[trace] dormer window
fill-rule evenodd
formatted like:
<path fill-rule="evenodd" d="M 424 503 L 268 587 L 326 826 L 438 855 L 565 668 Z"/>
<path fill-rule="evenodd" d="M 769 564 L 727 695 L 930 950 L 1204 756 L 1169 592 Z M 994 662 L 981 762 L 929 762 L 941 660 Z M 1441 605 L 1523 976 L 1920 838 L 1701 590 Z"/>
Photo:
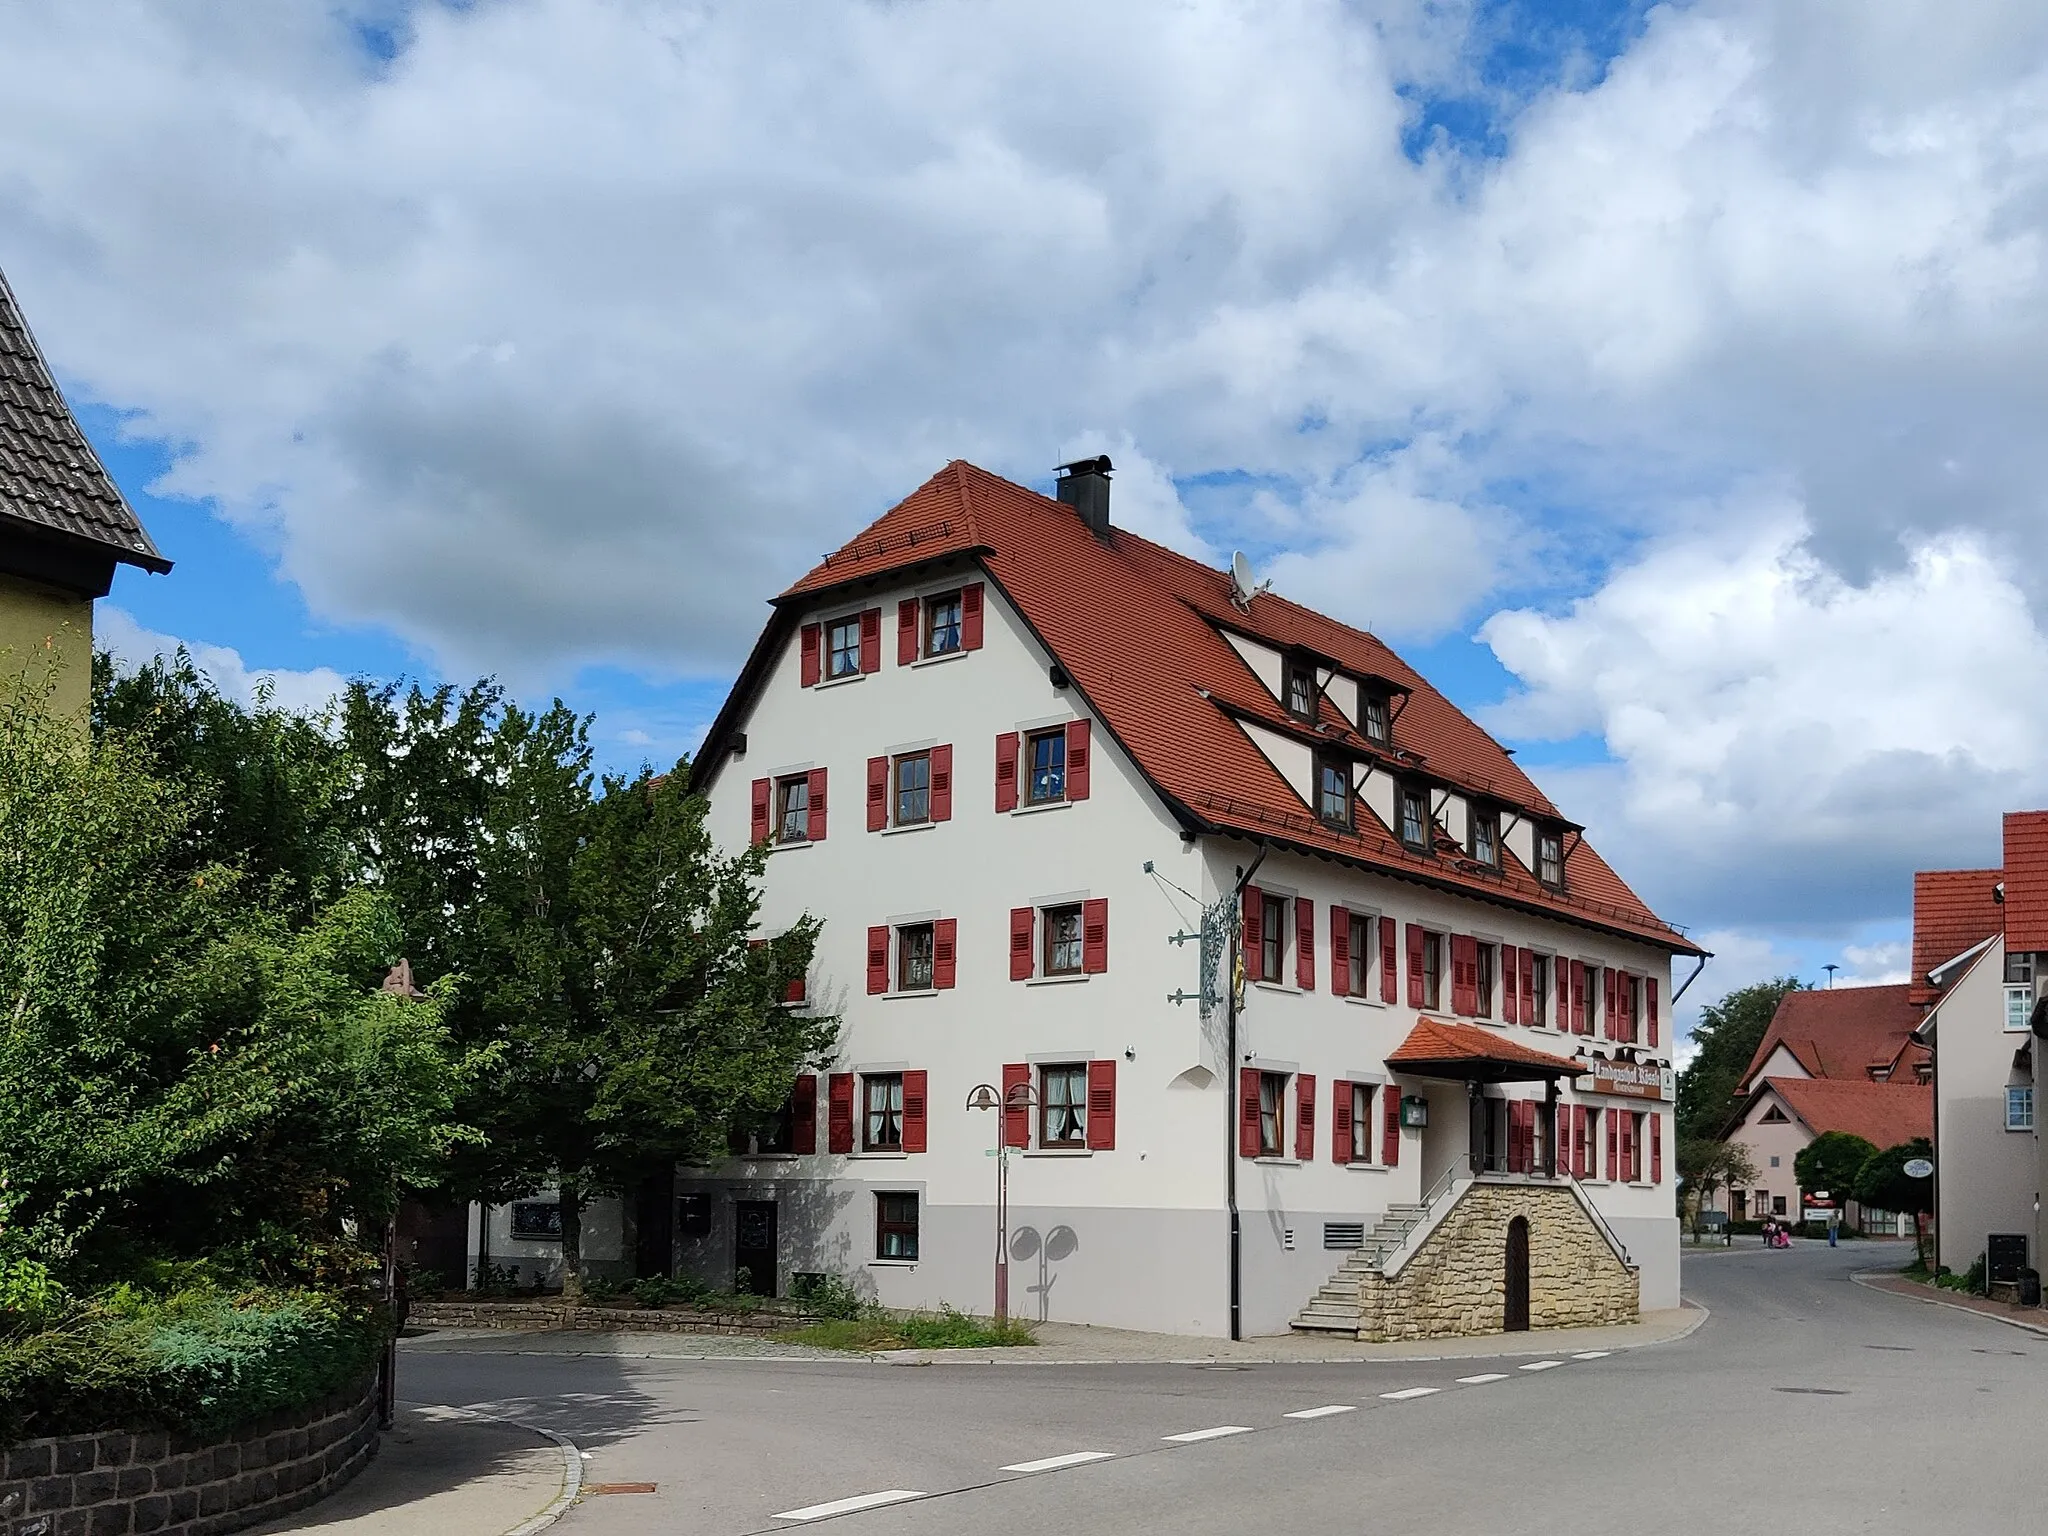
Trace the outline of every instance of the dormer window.
<path fill-rule="evenodd" d="M 1430 830 L 1430 817 L 1427 804 L 1427 792 L 1420 787 L 1402 786 L 1398 792 L 1398 833 L 1402 842 L 1412 849 L 1427 852 L 1431 847 Z"/>
<path fill-rule="evenodd" d="M 1499 848 L 1499 819 L 1497 811 L 1474 809 L 1470 819 L 1470 854 L 1474 861 L 1488 868 L 1498 868 L 1500 863 Z"/>
<path fill-rule="evenodd" d="M 1318 817 L 1327 824 L 1348 830 L 1352 827 L 1352 800 L 1349 764 L 1341 759 L 1319 758 L 1316 767 L 1317 791 L 1316 809 Z"/>
<path fill-rule="evenodd" d="M 1290 713 L 1303 720 L 1314 721 L 1317 716 L 1315 676 L 1311 665 L 1304 662 L 1289 662 L 1286 672 L 1286 707 Z"/>
<path fill-rule="evenodd" d="M 1554 831 L 1538 831 L 1538 878 L 1544 884 L 1554 889 L 1560 889 L 1564 881 L 1564 863 L 1562 847 L 1562 835 Z"/>
<path fill-rule="evenodd" d="M 1383 695 L 1361 692 L 1360 699 L 1360 729 L 1366 739 L 1378 745 L 1385 746 L 1390 743 L 1390 721 L 1388 701 Z"/>

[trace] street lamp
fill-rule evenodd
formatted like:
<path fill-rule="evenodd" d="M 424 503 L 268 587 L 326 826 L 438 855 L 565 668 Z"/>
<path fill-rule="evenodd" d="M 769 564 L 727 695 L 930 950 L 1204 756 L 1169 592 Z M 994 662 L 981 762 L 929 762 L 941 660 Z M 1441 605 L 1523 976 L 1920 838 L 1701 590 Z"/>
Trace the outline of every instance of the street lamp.
<path fill-rule="evenodd" d="M 1029 1082 L 1012 1085 L 1004 1094 L 988 1084 L 977 1085 L 968 1096 L 965 1106 L 972 1110 L 996 1110 L 994 1146 L 989 1153 L 996 1161 L 997 1175 L 994 1316 L 998 1328 L 1006 1323 L 1008 1314 L 1007 1172 L 1008 1150 L 1004 1131 L 1007 1110 L 1016 1109 L 1027 1112 L 1039 1102 L 1036 1091 Z"/>

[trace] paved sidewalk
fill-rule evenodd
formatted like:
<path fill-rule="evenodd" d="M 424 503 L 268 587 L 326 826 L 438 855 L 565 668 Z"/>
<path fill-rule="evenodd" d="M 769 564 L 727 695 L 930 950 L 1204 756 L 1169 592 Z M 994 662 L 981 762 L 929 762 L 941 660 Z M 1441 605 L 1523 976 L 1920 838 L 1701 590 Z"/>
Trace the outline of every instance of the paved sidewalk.
<path fill-rule="evenodd" d="M 2048 1312 L 2039 1307 L 2027 1307 L 1930 1286 L 1896 1274 L 1861 1272 L 1851 1277 L 1857 1284 L 1934 1305 L 1973 1312 L 2037 1334 L 2048 1335 Z"/>
<path fill-rule="evenodd" d="M 399 1342 L 402 1353 L 419 1353 L 595 1356 L 625 1358 L 736 1360 L 740 1359 L 801 1360 L 862 1358 L 842 1352 L 748 1336 L 588 1330 L 447 1330 L 408 1335 Z"/>
<path fill-rule="evenodd" d="M 379 1454 L 355 1480 L 327 1499 L 303 1511 L 257 1528 L 251 1536 L 317 1532 L 324 1536 L 530 1536 L 558 1518 L 574 1496 L 581 1469 L 575 1448 L 532 1429 L 439 1406 L 402 1407 L 395 1428 L 383 1436 Z"/>

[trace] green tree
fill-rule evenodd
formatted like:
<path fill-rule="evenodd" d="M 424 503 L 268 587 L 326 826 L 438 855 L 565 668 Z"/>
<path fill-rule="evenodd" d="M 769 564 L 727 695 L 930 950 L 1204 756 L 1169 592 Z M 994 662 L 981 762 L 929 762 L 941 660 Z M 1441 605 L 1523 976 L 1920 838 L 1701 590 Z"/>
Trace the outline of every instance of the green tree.
<path fill-rule="evenodd" d="M 1678 1142 L 1676 1161 L 1681 1186 L 1680 1197 L 1690 1208 L 1695 1239 L 1699 1234 L 1703 1212 L 1717 1190 L 1724 1187 L 1747 1186 L 1756 1181 L 1758 1171 L 1749 1150 L 1739 1143 L 1705 1138 L 1690 1138 Z"/>
<path fill-rule="evenodd" d="M 1917 1138 L 1873 1153 L 1857 1172 L 1850 1194 L 1862 1208 L 1909 1213 L 1915 1217 L 1916 1256 L 1923 1268 L 1927 1265 L 1922 1218 L 1934 1212 L 1934 1178 L 1914 1178 L 1905 1173 L 1905 1163 L 1915 1159 L 1932 1160 L 1933 1150 L 1928 1138 Z"/>
<path fill-rule="evenodd" d="M 1828 1131 L 1817 1136 L 1794 1156 L 1794 1174 L 1803 1196 L 1825 1190 L 1838 1210 L 1851 1198 L 1856 1179 L 1864 1165 L 1878 1149 L 1865 1138 L 1848 1132 Z"/>
<path fill-rule="evenodd" d="M 1803 986 L 1796 978 L 1782 977 L 1737 989 L 1702 1009 L 1702 1017 L 1692 1030 L 1693 1059 L 1679 1075 L 1675 1115 L 1678 1139 L 1719 1140 L 1727 1129 L 1736 1090 L 1744 1072 L 1768 1030 L 1770 1022 L 1785 994 Z"/>

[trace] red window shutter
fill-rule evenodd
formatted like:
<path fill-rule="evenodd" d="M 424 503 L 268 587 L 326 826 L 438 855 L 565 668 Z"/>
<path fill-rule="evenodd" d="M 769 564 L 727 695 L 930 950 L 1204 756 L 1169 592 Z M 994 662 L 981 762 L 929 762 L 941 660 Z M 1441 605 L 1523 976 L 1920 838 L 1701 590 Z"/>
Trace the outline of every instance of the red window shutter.
<path fill-rule="evenodd" d="M 1003 1145 L 1013 1148 L 1027 1148 L 1029 1144 L 1030 1122 L 1030 1108 L 1028 1104 L 1020 1103 L 1013 1091 L 1029 1087 L 1032 1069 L 1025 1063 L 1004 1064 L 1002 1076 L 1003 1090 Z"/>
<path fill-rule="evenodd" d="M 1312 1160 L 1313 1154 L 1316 1108 L 1316 1077 L 1312 1074 L 1297 1074 L 1295 1157 L 1304 1162 Z"/>
<path fill-rule="evenodd" d="M 1087 1109 L 1085 1133 L 1088 1149 L 1096 1151 L 1111 1151 L 1115 1149 L 1116 1135 L 1116 1062 L 1112 1059 L 1090 1061 L 1087 1066 Z"/>
<path fill-rule="evenodd" d="M 888 757 L 874 757 L 867 760 L 866 803 L 866 825 L 869 832 L 886 829 L 889 819 L 889 789 L 890 763 Z"/>
<path fill-rule="evenodd" d="M 1107 972 L 1107 917 L 1108 901 L 1105 897 L 1084 901 L 1082 918 L 1083 934 L 1083 971 L 1090 974 Z"/>
<path fill-rule="evenodd" d="M 1343 997 L 1349 994 L 1350 944 L 1350 913 L 1345 907 L 1333 905 L 1330 909 L 1330 940 L 1333 995 Z"/>
<path fill-rule="evenodd" d="M 984 588 L 982 583 L 972 583 L 963 587 L 961 594 L 961 613 L 962 647 L 967 650 L 977 650 L 983 647 L 984 633 Z"/>
<path fill-rule="evenodd" d="M 1258 887 L 1248 885 L 1242 891 L 1242 933 L 1244 970 L 1247 977 L 1263 980 L 1262 968 L 1263 940 L 1263 894 Z"/>
<path fill-rule="evenodd" d="M 1452 1011 L 1464 1017 L 1476 1014 L 1476 962 L 1477 942 L 1473 937 L 1466 935 L 1453 935 L 1451 941 L 1452 967 Z"/>
<path fill-rule="evenodd" d="M 919 639 L 918 626 L 919 604 L 916 599 L 906 599 L 899 602 L 898 617 L 898 664 L 902 666 L 910 665 L 919 659 Z"/>
<path fill-rule="evenodd" d="M 951 820 L 951 787 L 953 749 L 950 743 L 932 747 L 930 754 L 928 807 L 930 819 L 934 822 Z"/>
<path fill-rule="evenodd" d="M 1569 963 L 1570 973 L 1570 1015 L 1572 1031 L 1579 1033 L 1590 1033 L 1584 1022 L 1584 1008 L 1586 981 L 1585 966 L 1582 961 L 1572 959 Z"/>
<path fill-rule="evenodd" d="M 1296 930 L 1297 986 L 1304 991 L 1313 991 L 1316 985 L 1314 901 L 1305 897 L 1297 897 L 1294 903 Z"/>
<path fill-rule="evenodd" d="M 1662 1183 L 1661 1115 L 1652 1111 L 1648 1116 L 1651 1170 L 1650 1179 L 1651 1183 Z"/>
<path fill-rule="evenodd" d="M 807 977 L 800 975 L 791 979 L 786 988 L 784 1002 L 791 1004 L 803 1004 L 807 999 Z"/>
<path fill-rule="evenodd" d="M 1408 1003 L 1410 1007 L 1419 1009 L 1424 1006 L 1424 960 L 1425 932 L 1418 924 L 1407 924 L 1406 936 L 1408 987 Z"/>
<path fill-rule="evenodd" d="M 874 608 L 863 610 L 860 615 L 860 669 L 863 674 L 879 672 L 881 648 L 881 609 Z"/>
<path fill-rule="evenodd" d="M 1535 1137 L 1537 1104 L 1532 1100 L 1523 1100 L 1521 1104 L 1521 1172 L 1532 1175 L 1536 1170 L 1535 1147 Z"/>
<path fill-rule="evenodd" d="M 1396 961 L 1396 923 L 1392 917 L 1381 917 L 1380 922 L 1380 937 L 1379 952 L 1381 976 L 1381 999 L 1383 1003 L 1394 1004 L 1399 1000 L 1398 967 Z"/>
<path fill-rule="evenodd" d="M 827 769 L 819 768 L 810 771 L 808 775 L 808 795 L 807 836 L 809 841 L 815 842 L 825 840 L 827 833 Z"/>
<path fill-rule="evenodd" d="M 1647 1044 L 1653 1048 L 1659 1045 L 1659 982 L 1657 977 L 1652 976 L 1645 979 L 1646 1022 L 1647 1026 Z"/>
<path fill-rule="evenodd" d="M 957 953 L 957 919 L 942 919 L 934 921 L 933 985 L 935 989 L 952 989 L 956 983 Z"/>
<path fill-rule="evenodd" d="M 820 643 L 821 636 L 820 625 L 813 623 L 801 626 L 800 634 L 800 685 L 807 688 L 816 685 L 820 679 L 821 662 Z"/>
<path fill-rule="evenodd" d="M 1520 988 L 1523 1004 L 1523 1022 L 1531 1026 L 1537 1023 L 1534 952 L 1523 948 L 1519 953 Z"/>
<path fill-rule="evenodd" d="M 927 1072 L 923 1070 L 906 1070 L 903 1074 L 902 1150 L 906 1153 L 924 1153 L 927 1149 Z"/>
<path fill-rule="evenodd" d="M 1618 1001 L 1618 972 L 1612 967 L 1601 967 L 1603 982 L 1602 1034 L 1605 1039 L 1614 1040 L 1621 1038 L 1620 1029 L 1621 1022 Z"/>
<path fill-rule="evenodd" d="M 1556 1024 L 1560 1031 L 1569 1032 L 1576 1027 L 1571 1014 L 1570 962 L 1561 956 L 1553 956 L 1553 966 L 1555 981 L 1555 992 Z"/>
<path fill-rule="evenodd" d="M 751 841 L 757 844 L 767 841 L 770 837 L 771 819 L 772 785 L 768 778 L 752 780 Z"/>
<path fill-rule="evenodd" d="M 889 978 L 888 970 L 890 929 L 885 925 L 869 926 L 867 933 L 867 990 L 870 995 L 887 993 Z"/>
<path fill-rule="evenodd" d="M 1010 909 L 1010 927 L 1009 974 L 1012 981 L 1030 980 L 1035 972 L 1035 908 L 1028 906 Z"/>
<path fill-rule="evenodd" d="M 1618 1179 L 1620 1170 L 1618 1155 L 1618 1132 L 1617 1123 L 1619 1116 L 1615 1111 L 1608 1111 L 1605 1116 L 1606 1122 L 1606 1167 L 1607 1177 L 1611 1180 Z"/>
<path fill-rule="evenodd" d="M 995 808 L 998 813 L 1014 811 L 1018 803 L 1018 787 L 1017 778 L 1020 739 L 1018 733 L 1001 733 L 996 737 L 995 758 Z"/>
<path fill-rule="evenodd" d="M 1400 1113 L 1400 1094 L 1395 1084 L 1390 1082 L 1379 1091 L 1383 1100 L 1383 1131 L 1382 1164 L 1390 1168 L 1398 1166 L 1401 1140 Z"/>
<path fill-rule="evenodd" d="M 817 1137 L 817 1079 L 815 1074 L 806 1073 L 797 1076 L 792 1093 L 792 1151 L 799 1155 L 815 1154 Z"/>
<path fill-rule="evenodd" d="M 849 1154 L 853 1148 L 853 1113 L 854 1079 L 851 1073 L 832 1073 L 828 1079 L 828 1151 L 832 1154 Z"/>
<path fill-rule="evenodd" d="M 1239 1124 L 1241 1157 L 1255 1158 L 1260 1155 L 1260 1072 L 1253 1068 L 1243 1068 L 1240 1075 L 1240 1109 Z"/>
<path fill-rule="evenodd" d="M 1084 720 L 1076 720 L 1068 723 L 1065 729 L 1066 739 L 1065 797 L 1069 801 L 1086 800 L 1090 795 L 1091 722 Z"/>
<path fill-rule="evenodd" d="M 1500 950 L 1502 1017 L 1504 1024 L 1518 1024 L 1521 1020 L 1518 951 L 1515 947 L 1503 945 Z"/>
<path fill-rule="evenodd" d="M 1521 1139 L 1521 1101 L 1509 1100 L 1504 1108 L 1507 1125 L 1507 1142 L 1506 1153 L 1507 1171 L 1513 1173 L 1524 1172 L 1521 1159 L 1522 1150 Z"/>
<path fill-rule="evenodd" d="M 1331 1155 L 1334 1163 L 1347 1164 L 1351 1161 L 1352 1121 L 1351 1113 L 1352 1083 L 1338 1079 L 1333 1082 Z"/>

